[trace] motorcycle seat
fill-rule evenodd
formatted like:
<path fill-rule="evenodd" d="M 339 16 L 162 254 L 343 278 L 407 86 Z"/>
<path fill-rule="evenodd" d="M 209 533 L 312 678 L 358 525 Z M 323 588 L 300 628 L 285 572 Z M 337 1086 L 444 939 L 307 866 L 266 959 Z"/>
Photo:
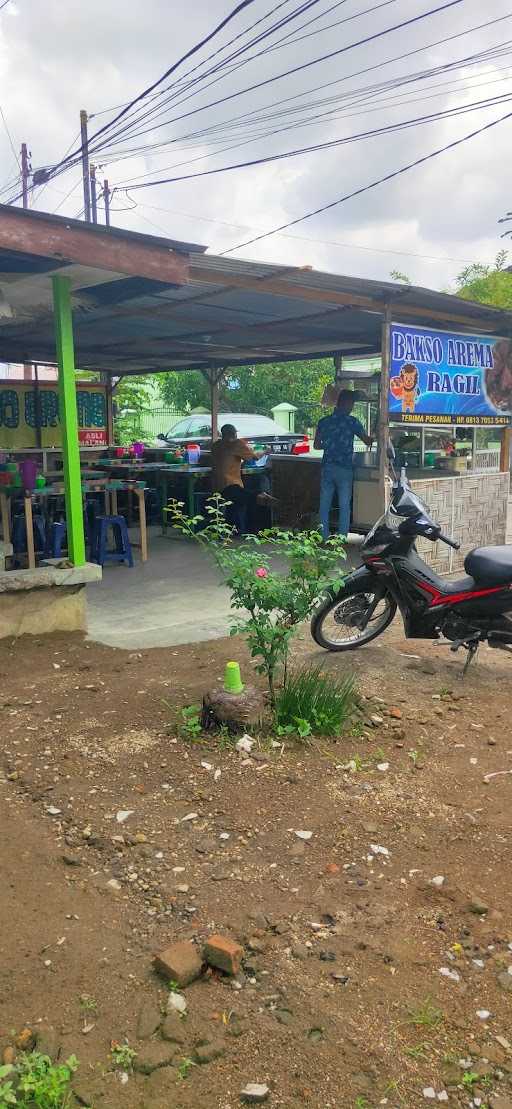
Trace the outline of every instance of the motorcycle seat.
<path fill-rule="evenodd" d="M 512 545 L 496 546 L 477 548 L 470 552 L 465 558 L 464 567 L 467 573 L 473 577 L 478 584 L 484 584 L 488 586 L 495 586 L 512 583 Z"/>

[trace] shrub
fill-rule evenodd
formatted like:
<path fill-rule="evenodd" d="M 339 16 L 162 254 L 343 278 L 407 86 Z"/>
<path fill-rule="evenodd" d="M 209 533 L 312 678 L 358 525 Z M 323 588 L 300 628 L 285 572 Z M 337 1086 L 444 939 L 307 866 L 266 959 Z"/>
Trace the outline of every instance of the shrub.
<path fill-rule="evenodd" d="M 286 683 L 276 694 L 275 720 L 279 734 L 295 733 L 302 739 L 314 734 L 329 736 L 339 735 L 345 722 L 350 718 L 356 702 L 354 680 L 352 676 L 338 677 L 324 672 L 318 668 L 304 668 L 288 675 Z"/>
<path fill-rule="evenodd" d="M 63 1064 L 53 1064 L 50 1058 L 37 1052 L 22 1054 L 16 1060 L 15 1064 L 0 1067 L 0 1109 L 12 1106 L 21 1109 L 67 1109 L 70 1104 L 70 1084 L 72 1076 L 78 1065 L 77 1057 L 71 1056 Z"/>
<path fill-rule="evenodd" d="M 186 535 L 194 539 L 212 554 L 222 572 L 224 583 L 231 591 L 231 608 L 240 613 L 231 629 L 231 634 L 243 633 L 258 671 L 265 675 L 268 683 L 271 709 L 275 708 L 278 676 L 286 683 L 288 654 L 292 637 L 302 623 L 310 617 L 319 598 L 329 589 L 340 589 L 343 578 L 339 563 L 345 558 L 344 544 L 337 536 L 324 543 L 320 531 L 296 532 L 271 529 L 254 536 L 249 536 L 236 545 L 232 543 L 233 529 L 226 523 L 224 512 L 227 502 L 217 495 L 212 497 L 206 510 L 209 520 L 201 516 L 187 517 L 180 502 L 174 501 L 170 503 L 174 525 Z M 270 553 L 276 561 L 277 567 L 270 563 Z"/>

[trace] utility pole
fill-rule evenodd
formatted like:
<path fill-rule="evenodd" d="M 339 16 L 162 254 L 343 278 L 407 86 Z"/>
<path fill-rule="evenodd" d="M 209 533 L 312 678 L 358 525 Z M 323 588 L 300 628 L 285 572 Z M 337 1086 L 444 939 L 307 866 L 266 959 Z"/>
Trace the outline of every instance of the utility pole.
<path fill-rule="evenodd" d="M 88 118 L 86 110 L 80 110 L 80 126 L 82 159 L 83 185 L 84 210 L 85 219 L 89 224 L 91 221 L 91 203 L 89 167 L 88 134 L 87 126 Z"/>
<path fill-rule="evenodd" d="M 105 212 L 105 222 L 107 227 L 110 227 L 110 192 L 108 179 L 104 179 L 103 186 L 103 197 Z"/>
<path fill-rule="evenodd" d="M 98 221 L 97 216 L 97 203 L 96 180 L 96 167 L 91 164 L 90 167 L 90 197 L 91 201 L 92 223 L 96 225 Z"/>
<path fill-rule="evenodd" d="M 23 208 L 27 209 L 29 205 L 28 200 L 29 172 L 29 164 L 27 146 L 26 142 L 21 144 L 21 165 Z"/>

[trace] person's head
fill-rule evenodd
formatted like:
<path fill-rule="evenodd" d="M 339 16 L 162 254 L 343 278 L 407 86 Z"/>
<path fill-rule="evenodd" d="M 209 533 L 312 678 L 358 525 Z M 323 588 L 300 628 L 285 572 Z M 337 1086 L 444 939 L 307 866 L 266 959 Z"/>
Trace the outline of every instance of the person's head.
<path fill-rule="evenodd" d="M 339 395 L 337 403 L 337 410 L 342 413 L 347 415 L 351 413 L 356 399 L 354 390 L 342 389 Z"/>
<path fill-rule="evenodd" d="M 227 423 L 221 427 L 221 436 L 223 441 L 231 442 L 237 439 L 237 431 L 235 426 L 231 424 Z"/>

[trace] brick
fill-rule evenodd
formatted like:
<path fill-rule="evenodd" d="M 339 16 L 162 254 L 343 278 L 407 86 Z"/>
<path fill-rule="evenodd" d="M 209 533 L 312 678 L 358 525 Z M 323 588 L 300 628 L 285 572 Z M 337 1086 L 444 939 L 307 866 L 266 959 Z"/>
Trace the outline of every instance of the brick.
<path fill-rule="evenodd" d="M 234 976 L 239 972 L 244 949 L 237 943 L 228 937 L 220 935 L 214 935 L 205 943 L 203 951 L 205 961 L 211 966 L 221 970 L 225 973 Z"/>
<path fill-rule="evenodd" d="M 190 942 L 182 941 L 171 945 L 154 957 L 153 964 L 158 973 L 177 983 L 179 987 L 185 987 L 200 976 L 202 968 L 202 960 L 197 947 Z"/>

